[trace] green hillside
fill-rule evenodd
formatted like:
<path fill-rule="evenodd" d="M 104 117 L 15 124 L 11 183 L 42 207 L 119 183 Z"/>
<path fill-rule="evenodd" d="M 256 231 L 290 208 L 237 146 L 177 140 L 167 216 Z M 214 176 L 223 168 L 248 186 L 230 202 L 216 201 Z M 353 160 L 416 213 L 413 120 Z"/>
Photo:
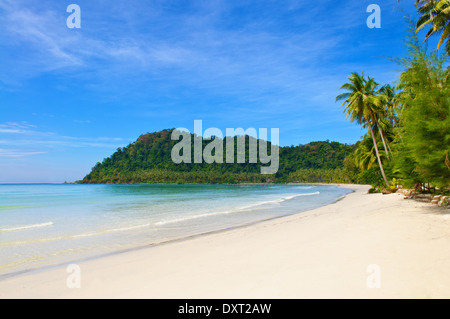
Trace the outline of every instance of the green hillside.
<path fill-rule="evenodd" d="M 93 167 L 91 172 L 78 182 L 87 184 L 106 183 L 135 184 L 146 183 L 252 183 L 285 182 L 348 182 L 352 180 L 344 173 L 344 159 L 354 151 L 354 146 L 333 142 L 314 142 L 304 145 L 285 147 L 280 147 L 280 164 L 278 172 L 273 175 L 264 175 L 260 174 L 261 163 L 248 164 L 248 148 L 250 137 L 246 136 L 246 164 L 218 163 L 209 164 L 205 163 L 197 164 L 175 164 L 170 157 L 173 146 L 179 142 L 170 140 L 173 129 L 142 135 L 133 143 L 123 148 L 119 148 L 116 152 Z M 235 137 L 235 156 L 237 156 L 237 142 Z M 203 146 L 207 145 L 211 141 L 204 141 Z"/>

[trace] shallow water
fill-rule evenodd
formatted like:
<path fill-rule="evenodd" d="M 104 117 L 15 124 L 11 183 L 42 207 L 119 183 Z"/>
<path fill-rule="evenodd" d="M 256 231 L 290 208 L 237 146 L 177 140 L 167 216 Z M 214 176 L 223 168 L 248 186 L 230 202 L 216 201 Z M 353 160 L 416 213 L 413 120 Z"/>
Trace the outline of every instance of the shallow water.
<path fill-rule="evenodd" d="M 297 213 L 331 203 L 351 191 L 329 185 L 82 185 L 60 184 L 0 184 L 0 275 L 35 268 L 73 261 L 113 252 L 246 224 L 262 220 Z"/>

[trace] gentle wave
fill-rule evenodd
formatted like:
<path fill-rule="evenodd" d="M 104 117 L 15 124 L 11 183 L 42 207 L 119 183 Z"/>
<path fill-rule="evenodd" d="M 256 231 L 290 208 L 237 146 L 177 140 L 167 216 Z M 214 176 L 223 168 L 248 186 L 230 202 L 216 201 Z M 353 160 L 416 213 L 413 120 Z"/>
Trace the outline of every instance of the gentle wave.
<path fill-rule="evenodd" d="M 250 208 L 261 206 L 269 204 L 274 204 L 281 203 L 285 201 L 290 200 L 297 197 L 304 196 L 311 196 L 318 195 L 321 193 L 319 192 L 315 192 L 313 193 L 306 193 L 298 194 L 286 197 L 283 197 L 283 198 L 270 201 L 265 201 L 249 205 L 239 208 L 239 210 L 246 210 Z"/>
<path fill-rule="evenodd" d="M 45 222 L 47 223 L 36 224 L 21 226 L 14 227 L 10 228 L 4 228 L 0 229 L 0 232 L 9 232 L 25 230 L 39 228 L 51 226 L 53 225 L 53 222 Z"/>
<path fill-rule="evenodd" d="M 283 199 L 288 200 L 298 197 L 305 196 L 310 196 L 319 195 L 320 193 L 318 190 L 317 192 L 311 193 L 306 193 L 293 195 L 285 198 Z"/>
<path fill-rule="evenodd" d="M 298 194 L 286 197 L 279 199 L 269 201 L 265 201 L 245 206 L 239 208 L 234 210 L 228 211 L 209 213 L 202 214 L 185 217 L 173 219 L 162 221 L 155 223 L 156 226 L 160 226 L 193 220 L 208 217 L 222 215 L 226 215 L 228 214 L 241 212 L 256 207 L 271 204 L 277 204 L 297 197 L 304 196 L 310 196 L 319 195 L 321 192 L 315 192 L 313 193 L 306 193 Z"/>
<path fill-rule="evenodd" d="M 17 245 L 24 245 L 36 243 L 41 243 L 57 241 L 63 240 L 83 238 L 98 236 L 104 235 L 109 233 L 113 233 L 126 231 L 139 229 L 142 228 L 146 228 L 152 226 L 152 224 L 143 224 L 141 225 L 131 226 L 127 227 L 111 229 L 96 232 L 73 235 L 64 236 L 48 238 L 44 238 L 28 240 L 11 242 L 0 242 L 0 247 L 12 246 Z"/>
<path fill-rule="evenodd" d="M 79 235 L 67 236 L 59 239 L 70 239 L 81 238 L 99 236 L 110 233 L 121 232 L 125 231 L 134 230 L 148 227 L 153 225 L 149 224 L 142 224 L 144 225 L 139 225 L 126 227 L 111 229 L 104 230 L 99 232 L 80 234 Z"/>
<path fill-rule="evenodd" d="M 103 231 L 106 233 L 117 232 L 132 230 L 143 228 L 145 228 L 151 226 L 151 224 L 141 224 L 143 225 L 129 226 L 130 227 L 117 228 Z"/>
<path fill-rule="evenodd" d="M 215 216 L 220 215 L 224 215 L 229 214 L 235 212 L 233 211 L 226 211 L 222 212 L 208 213 L 203 214 L 195 215 L 187 217 L 180 218 L 163 221 L 162 221 L 155 223 L 156 226 L 160 226 L 170 224 L 187 221 L 189 220 L 193 220 L 201 218 Z"/>
<path fill-rule="evenodd" d="M 178 218 L 156 222 L 154 226 L 161 226 L 209 217 L 242 212 L 260 206 L 278 204 L 298 197 L 319 195 L 321 192 L 315 192 L 311 193 L 305 193 L 297 194 L 273 200 L 259 202 L 241 207 L 231 210 L 219 212 L 213 212 Z M 153 225 L 148 223 L 146 224 L 110 229 L 95 232 L 73 235 L 49 238 L 45 238 L 21 241 L 0 243 L 0 246 L 20 245 L 24 245 L 39 242 L 48 242 L 62 240 L 82 238 L 98 236 L 104 235 L 110 233 L 120 232 L 140 229 L 143 228 L 147 228 L 153 226 Z M 37 224 L 0 229 L 0 232 L 10 232 L 45 227 L 52 226 L 54 222 L 49 222 L 45 223 Z"/>

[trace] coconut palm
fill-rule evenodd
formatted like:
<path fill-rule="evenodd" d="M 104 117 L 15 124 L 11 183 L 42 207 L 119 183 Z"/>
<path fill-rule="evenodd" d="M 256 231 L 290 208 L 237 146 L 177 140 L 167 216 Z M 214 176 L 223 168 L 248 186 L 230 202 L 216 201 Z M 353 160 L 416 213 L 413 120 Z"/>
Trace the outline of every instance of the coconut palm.
<path fill-rule="evenodd" d="M 430 36 L 442 33 L 439 41 L 437 47 L 438 50 L 443 43 L 446 42 L 446 51 L 450 56 L 450 0 L 417 0 L 416 4 L 418 11 L 421 16 L 417 22 L 417 31 L 421 30 L 428 26 L 431 26 L 426 35 L 427 40 Z"/>
<path fill-rule="evenodd" d="M 373 114 L 375 124 L 373 128 L 376 136 L 377 132 L 380 135 L 384 150 L 385 150 L 386 156 L 388 160 L 390 160 L 389 153 L 390 150 L 389 145 L 386 140 L 383 127 L 387 127 L 386 126 L 385 122 L 388 115 L 387 108 L 386 110 L 387 103 L 384 95 L 382 95 L 380 91 L 376 91 L 376 95 L 377 93 L 380 100 L 380 103 L 386 107 L 380 108 Z M 366 126 L 370 124 L 368 123 L 367 122 Z"/>
<path fill-rule="evenodd" d="M 349 82 L 340 87 L 348 92 L 341 94 L 336 97 L 336 101 L 343 101 L 342 107 L 345 107 L 344 111 L 352 122 L 356 122 L 361 125 L 367 124 L 370 134 L 372 138 L 380 171 L 387 187 L 390 187 L 384 171 L 383 166 L 379 152 L 375 135 L 372 127 L 377 124 L 377 115 L 381 112 L 383 105 L 383 101 L 377 93 L 378 82 L 377 84 L 374 79 L 369 77 L 365 78 L 364 73 L 352 73 L 350 77 L 348 77 Z"/>
<path fill-rule="evenodd" d="M 399 122 L 398 124 L 399 113 L 401 106 L 401 93 L 396 91 L 396 88 L 388 84 L 381 87 L 379 92 L 382 96 L 383 101 L 385 104 L 385 110 L 386 112 L 380 123 L 380 126 L 384 127 L 383 130 L 384 131 L 388 130 L 392 132 L 392 129 L 395 128 L 401 139 L 399 128 Z M 390 148 L 388 142 L 386 142 L 388 147 L 390 152 Z M 389 140 L 389 137 L 386 139 Z"/>
<path fill-rule="evenodd" d="M 396 91 L 396 89 L 392 86 L 388 84 L 382 87 L 379 91 L 383 96 L 386 107 L 387 115 L 387 119 L 389 119 L 393 125 L 397 127 L 398 125 L 397 121 L 398 119 L 398 108 L 399 100 Z"/>
<path fill-rule="evenodd" d="M 363 136 L 363 138 L 361 142 L 356 149 L 354 155 L 355 165 L 363 170 L 367 170 L 372 168 L 378 166 L 376 154 L 373 143 L 370 137 L 367 134 Z"/>
<path fill-rule="evenodd" d="M 363 171 L 366 171 L 376 167 L 378 167 L 376 152 L 374 147 L 372 139 L 369 134 L 365 134 L 355 150 L 353 157 L 354 164 L 358 167 Z M 386 158 L 384 153 L 380 153 L 382 160 Z"/>
<path fill-rule="evenodd" d="M 376 123 L 374 124 L 372 128 L 377 139 L 380 137 L 382 144 L 382 146 L 385 152 L 385 155 L 388 161 L 391 159 L 392 153 L 391 149 L 389 144 L 392 140 L 389 135 L 392 135 L 392 126 L 390 120 L 388 120 L 387 115 L 383 113 L 384 114 L 378 115 L 374 115 Z M 363 127 L 367 127 L 369 125 L 368 123 Z"/>

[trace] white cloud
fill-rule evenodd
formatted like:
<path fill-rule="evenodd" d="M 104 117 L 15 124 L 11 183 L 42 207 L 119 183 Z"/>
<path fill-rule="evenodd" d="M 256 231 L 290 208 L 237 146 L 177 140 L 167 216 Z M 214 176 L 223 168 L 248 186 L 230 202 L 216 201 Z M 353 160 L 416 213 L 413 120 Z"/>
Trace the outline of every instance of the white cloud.
<path fill-rule="evenodd" d="M 47 152 L 39 151 L 30 151 L 18 149 L 4 149 L 0 148 L 0 158 L 13 158 L 24 157 L 42 154 L 46 153 Z"/>
<path fill-rule="evenodd" d="M 23 122 L 9 122 L 2 124 L 0 124 L 0 133 L 13 134 L 27 134 L 31 133 L 30 129 L 32 129 L 36 128 L 36 126 L 30 124 L 25 121 L 21 121 Z"/>
<path fill-rule="evenodd" d="M 183 83 L 206 86 L 210 88 L 219 87 L 226 91 L 228 83 L 234 91 L 242 91 L 242 86 L 251 86 L 259 88 L 276 87 L 296 89 L 293 84 L 304 78 L 300 72 L 311 73 L 310 64 L 319 60 L 318 56 L 334 52 L 341 38 L 346 36 L 342 30 L 354 26 L 355 18 L 348 14 L 348 5 L 330 13 L 330 20 L 317 20 L 317 16 L 331 1 L 321 1 L 320 5 L 298 7 L 298 1 L 287 1 L 284 10 L 291 11 L 296 8 L 300 20 L 295 22 L 299 29 L 277 34 L 276 18 L 262 17 L 251 22 L 245 21 L 240 28 L 223 28 L 227 15 L 242 4 L 232 2 L 220 1 L 206 2 L 199 7 L 194 5 L 188 14 L 163 11 L 156 4 L 150 8 L 153 20 L 149 20 L 147 29 L 142 26 L 142 13 L 138 11 L 144 4 L 126 6 L 116 5 L 118 9 L 95 6 L 96 10 L 106 10 L 103 16 L 96 15 L 88 22 L 95 27 L 83 27 L 76 31 L 67 29 L 64 24 L 66 12 L 60 12 L 47 5 L 45 10 L 30 6 L 27 2 L 6 0 L 0 7 L 4 12 L 4 26 L 7 38 L 21 47 L 30 49 L 30 54 L 21 56 L 21 75 L 33 76 L 42 72 L 75 68 L 79 77 L 86 76 L 88 81 L 109 82 L 128 74 L 140 74 L 144 77 L 163 79 L 176 79 Z M 107 23 L 109 14 L 113 15 L 122 23 L 113 27 Z M 309 24 L 314 25 L 315 32 L 300 29 Z M 89 15 L 83 15 L 83 19 L 88 19 Z M 331 29 L 330 21 L 335 21 Z"/>
<path fill-rule="evenodd" d="M 0 136 L 4 138 L 0 140 L 0 145 L 18 147 L 20 149 L 0 149 L 0 157 L 21 157 L 40 154 L 57 151 L 62 149 L 73 148 L 87 148 L 91 147 L 100 148 L 113 148 L 122 147 L 130 141 L 129 139 L 114 137 L 77 137 L 61 135 L 54 132 L 45 132 L 38 130 L 36 126 L 27 122 L 23 121 L 21 122 L 9 122 L 0 124 Z M 35 148 L 39 148 L 38 152 Z"/>
<path fill-rule="evenodd" d="M 29 122 L 23 121 L 21 122 L 7 122 L 3 124 L 0 124 L 0 128 L 18 128 L 22 129 L 35 128 L 38 126 L 27 123 Z"/>

